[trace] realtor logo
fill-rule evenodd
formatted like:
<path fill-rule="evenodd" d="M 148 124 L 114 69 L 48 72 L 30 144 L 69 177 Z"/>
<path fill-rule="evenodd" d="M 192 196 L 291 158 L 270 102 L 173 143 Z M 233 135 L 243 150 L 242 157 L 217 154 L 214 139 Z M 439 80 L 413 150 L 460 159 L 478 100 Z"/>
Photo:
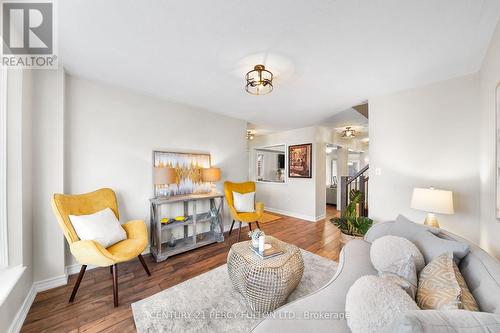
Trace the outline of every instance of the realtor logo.
<path fill-rule="evenodd" d="M 9 66 L 31 68 L 55 68 L 57 58 L 54 52 L 54 3 L 50 1 L 37 2 L 5 1 L 2 4 L 2 36 L 3 40 L 2 51 L 2 65 Z"/>

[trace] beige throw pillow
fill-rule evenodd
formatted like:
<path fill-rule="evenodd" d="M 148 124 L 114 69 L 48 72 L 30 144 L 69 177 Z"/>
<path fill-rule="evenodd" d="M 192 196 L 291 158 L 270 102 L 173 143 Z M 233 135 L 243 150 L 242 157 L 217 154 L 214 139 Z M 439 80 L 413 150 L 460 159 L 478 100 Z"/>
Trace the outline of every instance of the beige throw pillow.
<path fill-rule="evenodd" d="M 419 307 L 424 310 L 430 309 L 433 310 L 450 310 L 463 309 L 477 311 L 478 309 L 477 305 L 454 261 L 452 253 L 444 253 L 430 262 L 420 273 L 416 300 Z"/>
<path fill-rule="evenodd" d="M 460 309 L 462 309 L 472 311 L 479 311 L 479 309 L 478 305 L 468 287 L 464 279 L 457 266 L 454 261 L 453 265 L 456 278 L 461 289 L 461 305 Z"/>

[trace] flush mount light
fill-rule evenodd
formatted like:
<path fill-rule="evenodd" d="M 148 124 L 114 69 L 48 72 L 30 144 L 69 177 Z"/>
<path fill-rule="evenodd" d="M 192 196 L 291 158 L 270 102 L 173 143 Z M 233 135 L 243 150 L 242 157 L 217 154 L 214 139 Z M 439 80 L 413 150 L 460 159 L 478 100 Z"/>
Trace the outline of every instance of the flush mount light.
<path fill-rule="evenodd" d="M 352 138 L 356 136 L 355 130 L 351 129 L 350 125 L 349 127 L 348 125 L 345 130 L 342 131 L 342 135 L 340 135 L 344 138 Z"/>
<path fill-rule="evenodd" d="M 246 75 L 246 81 L 247 83 L 245 88 L 248 93 L 255 95 L 262 95 L 270 93 L 273 89 L 272 81 L 273 79 L 273 75 L 270 71 L 266 70 L 264 65 L 258 64 L 260 65 L 255 65 L 253 70 L 248 72 Z"/>
<path fill-rule="evenodd" d="M 252 140 L 254 139 L 255 131 L 253 130 L 247 130 L 246 135 L 247 140 Z"/>

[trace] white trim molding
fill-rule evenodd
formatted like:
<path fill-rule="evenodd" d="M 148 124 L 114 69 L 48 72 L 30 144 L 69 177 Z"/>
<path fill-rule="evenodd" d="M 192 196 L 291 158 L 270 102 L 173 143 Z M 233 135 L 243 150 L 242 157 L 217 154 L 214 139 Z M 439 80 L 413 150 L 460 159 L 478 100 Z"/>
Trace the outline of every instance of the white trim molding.
<path fill-rule="evenodd" d="M 296 218 L 312 222 L 315 222 L 320 220 L 325 217 L 324 216 L 324 215 L 318 217 L 314 216 L 311 216 L 299 213 L 288 211 L 272 208 L 269 207 L 265 207 L 265 211 L 269 211 L 270 212 L 279 214 Z"/>
<path fill-rule="evenodd" d="M 9 267 L 0 269 L 0 307 L 2 306 L 22 276 L 26 269 L 25 266 L 20 265 L 18 266 Z"/>
<path fill-rule="evenodd" d="M 317 222 L 326 218 L 326 214 L 322 214 L 318 216 L 317 215 L 315 222 Z"/>
<path fill-rule="evenodd" d="M 41 292 L 44 291 L 61 286 L 66 285 L 67 285 L 68 280 L 68 276 L 69 275 L 65 274 L 59 276 L 39 281 L 34 282 L 33 284 L 37 292 Z"/>
<path fill-rule="evenodd" d="M 32 285 L 21 307 L 14 318 L 8 330 L 8 333 L 16 333 L 20 332 L 23 324 L 31 307 L 36 296 L 37 292 L 34 285 Z"/>
<path fill-rule="evenodd" d="M 66 266 L 66 275 L 68 276 L 79 273 L 81 269 L 81 265 L 77 263 L 72 265 Z M 86 269 L 86 271 L 96 268 L 98 266 L 88 265 Z"/>
<path fill-rule="evenodd" d="M 9 264 L 8 259 L 8 241 L 7 218 L 7 76 L 6 69 L 0 65 L 0 268 L 8 267 Z"/>

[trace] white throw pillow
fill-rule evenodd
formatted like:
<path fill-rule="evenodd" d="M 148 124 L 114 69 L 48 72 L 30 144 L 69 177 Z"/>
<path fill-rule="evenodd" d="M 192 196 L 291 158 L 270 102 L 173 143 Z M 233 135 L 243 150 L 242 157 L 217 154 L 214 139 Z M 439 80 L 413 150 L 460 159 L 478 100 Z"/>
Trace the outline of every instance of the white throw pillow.
<path fill-rule="evenodd" d="M 106 248 L 120 241 L 127 239 L 127 236 L 125 231 L 116 217 L 114 213 L 109 207 L 105 209 L 90 215 L 69 215 L 70 220 L 80 240 L 92 240 L 98 242 L 105 248 Z"/>
<path fill-rule="evenodd" d="M 234 206 L 237 212 L 255 212 L 255 192 L 244 193 L 240 193 L 236 192 L 233 191 L 233 196 Z"/>
<path fill-rule="evenodd" d="M 346 295 L 346 303 L 345 308 L 347 320 L 347 324 L 353 333 L 371 333 L 382 332 L 402 313 L 413 310 L 419 310 L 418 306 L 403 289 L 391 282 L 376 276 L 368 275 L 360 278 L 351 286 Z"/>
<path fill-rule="evenodd" d="M 390 271 L 388 269 L 396 263 L 403 261 L 410 256 L 414 259 L 417 272 L 420 272 L 425 266 L 425 261 L 423 256 L 417 247 L 412 242 L 405 238 L 396 236 L 388 235 L 377 239 L 372 243 L 370 251 L 370 258 L 375 269 L 380 272 Z"/>

